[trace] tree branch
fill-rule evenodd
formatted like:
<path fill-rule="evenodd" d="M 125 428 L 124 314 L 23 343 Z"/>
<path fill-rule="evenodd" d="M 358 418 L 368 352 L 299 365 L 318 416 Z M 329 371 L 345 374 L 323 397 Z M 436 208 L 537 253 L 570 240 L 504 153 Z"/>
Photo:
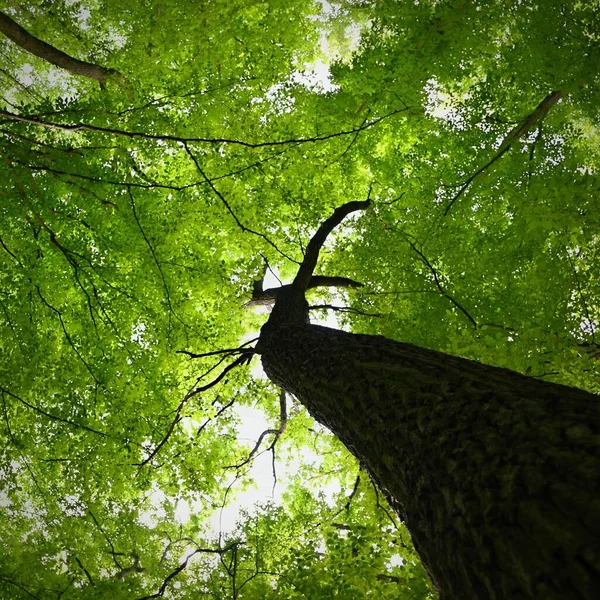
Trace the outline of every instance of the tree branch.
<path fill-rule="evenodd" d="M 276 251 L 287 259 L 298 264 L 298 262 L 283 252 L 265 235 L 247 227 L 240 221 L 228 202 L 222 194 L 214 185 L 201 168 L 194 154 L 190 150 L 187 144 L 183 143 L 186 152 L 190 157 L 194 163 L 198 171 L 208 184 L 213 191 L 221 201 L 227 210 L 233 218 L 240 229 L 244 232 L 250 233 L 262 238 L 276 250 Z"/>
<path fill-rule="evenodd" d="M 158 592 L 138 598 L 137 600 L 149 600 L 163 596 L 169 583 L 188 566 L 189 560 L 194 556 L 200 553 L 209 553 L 222 555 L 238 547 L 241 542 L 237 541 L 229 544 L 223 548 L 198 548 L 185 558 L 186 559 L 165 578 Z"/>
<path fill-rule="evenodd" d="M 448 299 L 456 308 L 460 310 L 471 323 L 476 330 L 478 327 L 477 323 L 474 319 L 452 296 L 445 291 L 439 280 L 437 271 L 421 250 L 418 250 L 414 244 L 407 238 L 405 239 L 429 270 L 433 276 L 434 282 L 441 295 Z"/>
<path fill-rule="evenodd" d="M 344 312 L 358 315 L 363 316 L 381 318 L 384 316 L 382 313 L 368 313 L 352 307 L 348 307 L 338 306 L 327 304 L 323 304 L 319 305 L 310 305 L 308 310 L 332 310 L 338 312 Z"/>
<path fill-rule="evenodd" d="M 197 387 L 189 391 L 180 403 L 175 412 L 175 416 L 168 428 L 167 432 L 161 441 L 144 461 L 139 464 L 140 469 L 151 461 L 168 441 L 176 426 L 182 420 L 181 412 L 190 399 L 199 394 L 215 386 L 226 376 L 228 372 L 241 365 L 247 364 L 251 359 L 254 354 L 254 349 L 249 349 L 245 350 L 236 360 L 223 369 L 223 371 L 210 383 L 200 387 Z M 212 370 L 211 368 L 205 375 Z M 225 360 L 226 356 L 221 360 Z"/>
<path fill-rule="evenodd" d="M 274 448 L 279 438 L 285 430 L 287 425 L 287 419 L 286 394 L 284 389 L 282 387 L 280 394 L 280 424 L 278 429 L 267 429 L 261 433 L 254 447 L 248 456 L 243 462 L 236 465 L 231 465 L 225 468 L 232 468 L 239 469 L 249 463 L 253 459 L 260 447 L 264 438 L 268 435 L 274 435 L 274 438 L 270 445 L 266 451 L 272 451 Z"/>
<path fill-rule="evenodd" d="M 0 31 L 24 50 L 73 74 L 90 78 L 99 82 L 101 88 L 104 89 L 109 78 L 119 80 L 122 84 L 126 81 L 123 75 L 114 69 L 106 68 L 74 58 L 31 34 L 3 12 L 0 12 Z"/>
<path fill-rule="evenodd" d="M 49 419 L 70 425 L 70 426 L 80 428 L 100 436 L 103 437 L 108 437 L 110 435 L 87 426 L 53 414 L 46 411 L 39 407 L 28 402 L 5 388 L 0 386 L 0 392 L 4 397 L 4 393 L 8 395 L 29 408 L 43 415 Z"/>
<path fill-rule="evenodd" d="M 370 199 L 363 201 L 351 201 L 337 208 L 331 216 L 322 223 L 307 245 L 305 256 L 293 282 L 292 285 L 298 292 L 303 293 L 308 289 L 313 276 L 313 271 L 317 264 L 320 251 L 328 236 L 343 220 L 347 216 L 353 212 L 360 210 L 364 210 L 370 206 Z"/>
<path fill-rule="evenodd" d="M 82 123 L 63 124 L 44 121 L 34 116 L 19 115 L 5 110 L 0 110 L 0 116 L 15 121 L 23 122 L 57 130 L 68 131 L 86 131 L 104 134 L 157 141 L 166 141 L 182 143 L 234 144 L 249 148 L 258 148 L 320 142 L 347 135 L 351 135 L 359 131 L 367 129 L 386 119 L 407 109 L 393 111 L 375 119 L 357 128 L 332 133 L 319 136 L 260 142 L 249 142 L 242 140 L 227 138 L 186 137 L 170 135 L 151 134 L 143 132 L 123 130 L 98 126 Z"/>
<path fill-rule="evenodd" d="M 453 197 L 444 211 L 443 216 L 447 215 L 456 201 L 466 190 L 478 175 L 485 171 L 508 151 L 512 147 L 513 143 L 525 135 L 539 122 L 543 121 L 548 112 L 562 97 L 563 93 L 560 91 L 553 91 L 545 97 L 535 110 L 521 121 L 507 134 L 498 150 L 488 162 L 473 173 L 461 186 L 459 190 Z"/>
<path fill-rule="evenodd" d="M 243 344 L 237 348 L 231 349 L 225 349 L 208 352 L 206 353 L 198 354 L 183 350 L 176 351 L 176 353 L 184 354 L 188 356 L 192 359 L 200 358 L 218 355 L 222 354 L 226 354 L 230 355 L 237 354 L 247 351 L 246 346 L 258 340 L 258 337 L 256 337 Z"/>
<path fill-rule="evenodd" d="M 332 276 L 312 275 L 306 289 L 313 289 L 319 287 L 354 288 L 363 287 L 363 284 L 349 278 L 343 277 Z M 274 304 L 284 288 L 288 288 L 290 286 L 284 286 L 273 288 L 262 289 L 262 280 L 254 281 L 253 294 L 252 299 L 245 305 L 248 307 L 253 306 Z"/>

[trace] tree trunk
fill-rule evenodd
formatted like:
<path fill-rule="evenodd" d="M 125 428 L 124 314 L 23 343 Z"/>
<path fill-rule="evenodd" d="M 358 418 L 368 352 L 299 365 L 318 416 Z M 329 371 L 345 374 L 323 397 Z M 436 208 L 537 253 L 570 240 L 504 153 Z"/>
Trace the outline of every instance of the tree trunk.
<path fill-rule="evenodd" d="M 357 335 L 300 322 L 296 319 L 273 316 L 263 328 L 257 348 L 267 375 L 303 403 L 312 415 L 339 437 L 368 470 L 411 531 L 415 545 L 443 600 L 489 599 L 590 600 L 600 598 L 600 398 L 584 391 L 529 378 L 512 372 L 376 336 Z"/>

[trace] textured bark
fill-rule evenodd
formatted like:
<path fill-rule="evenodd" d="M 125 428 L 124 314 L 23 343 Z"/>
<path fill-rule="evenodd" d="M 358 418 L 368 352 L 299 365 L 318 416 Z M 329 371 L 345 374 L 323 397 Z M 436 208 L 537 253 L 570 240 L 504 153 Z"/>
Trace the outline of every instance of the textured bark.
<path fill-rule="evenodd" d="M 329 233 L 352 211 L 368 209 L 369 201 L 348 203 L 336 209 L 314 234 L 293 283 L 281 289 L 268 322 L 264 325 L 256 348 L 268 377 L 301 401 L 315 418 L 329 428 L 366 467 L 411 532 L 416 547 L 443 600 L 596 600 L 600 595 L 600 399 L 593 394 L 377 336 L 357 335 L 309 324 L 305 295 L 321 248 Z"/>
<path fill-rule="evenodd" d="M 15 43 L 25 50 L 49 62 L 74 74 L 83 76 L 97 80 L 101 87 L 105 87 L 107 80 L 112 77 L 124 82 L 124 77 L 116 70 L 103 67 L 76 59 L 31 34 L 12 19 L 4 13 L 0 12 L 0 31 Z"/>
<path fill-rule="evenodd" d="M 592 600 L 600 597 L 600 398 L 583 391 L 526 377 L 519 374 L 376 336 L 355 335 L 297 321 L 297 297 L 289 314 L 282 307 L 263 328 L 258 347 L 267 376 L 301 401 L 312 415 L 337 435 L 369 471 L 411 531 L 416 548 L 444 600 L 489 599 Z"/>

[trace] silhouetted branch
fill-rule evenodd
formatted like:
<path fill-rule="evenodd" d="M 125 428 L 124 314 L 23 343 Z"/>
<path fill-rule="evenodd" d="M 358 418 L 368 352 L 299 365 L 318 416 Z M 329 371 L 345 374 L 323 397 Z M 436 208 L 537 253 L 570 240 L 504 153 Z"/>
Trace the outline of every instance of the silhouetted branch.
<path fill-rule="evenodd" d="M 89 582 L 92 586 L 96 586 L 89 572 L 84 566 L 81 561 L 76 555 L 75 559 L 77 563 L 84 573 Z"/>
<path fill-rule="evenodd" d="M 190 150 L 187 144 L 184 143 L 185 150 L 194 163 L 198 171 L 202 176 L 233 218 L 240 229 L 244 232 L 250 233 L 262 238 L 276 250 L 276 251 L 287 259 L 298 264 L 298 261 L 290 257 L 282 251 L 264 234 L 255 231 L 242 224 L 226 199 L 215 186 L 211 179 L 209 179 L 200 166 L 194 154 Z"/>
<path fill-rule="evenodd" d="M 92 125 L 83 123 L 64 124 L 45 121 L 33 116 L 20 115 L 4 110 L 0 110 L 0 116 L 15 121 L 29 123 L 47 128 L 65 131 L 85 131 L 103 134 L 150 140 L 151 141 L 165 141 L 176 142 L 184 144 L 188 143 L 229 144 L 238 145 L 249 148 L 257 148 L 319 142 L 347 135 L 351 135 L 374 126 L 383 120 L 409 109 L 399 109 L 377 118 L 357 128 L 318 136 L 302 138 L 293 138 L 278 141 L 252 142 L 227 138 L 184 137 L 171 135 L 150 134 L 145 132 L 129 131 Z"/>
<path fill-rule="evenodd" d="M 100 382 L 95 375 L 91 368 L 85 360 L 77 349 L 71 337 L 66 328 L 62 315 L 61 311 L 57 309 L 48 302 L 44 297 L 41 292 L 40 288 L 36 285 L 36 289 L 39 296 L 43 303 L 55 313 L 58 317 L 61 327 L 66 338 L 69 344 L 79 359 L 83 364 L 86 368 L 96 383 L 100 384 Z"/>
<path fill-rule="evenodd" d="M 337 208 L 330 217 L 323 221 L 308 243 L 305 256 L 293 282 L 291 285 L 300 293 L 304 293 L 308 288 L 312 278 L 314 269 L 318 261 L 320 251 L 328 236 L 343 220 L 347 216 L 353 212 L 360 210 L 364 210 L 370 206 L 371 201 L 368 199 L 364 201 L 351 201 Z"/>
<path fill-rule="evenodd" d="M 105 87 L 108 80 L 112 78 L 123 83 L 127 82 L 122 74 L 113 69 L 103 67 L 74 58 L 31 34 L 3 12 L 0 12 L 0 31 L 24 50 L 73 74 L 91 78 L 99 82 L 101 88 Z"/>
<path fill-rule="evenodd" d="M 476 322 L 470 314 L 449 294 L 445 290 L 440 283 L 437 271 L 426 257 L 423 252 L 416 248 L 415 244 L 406 237 L 406 240 L 414 251 L 418 254 L 422 261 L 427 267 L 433 275 L 434 282 L 440 293 L 445 297 L 457 308 L 463 313 L 476 329 L 478 327 Z"/>
<path fill-rule="evenodd" d="M 283 288 L 287 289 L 290 284 L 275 288 L 262 289 L 262 280 L 254 281 L 253 294 L 252 299 L 245 305 L 248 307 L 262 305 L 270 305 L 274 303 L 282 292 Z M 332 276 L 312 275 L 306 290 L 320 287 L 351 288 L 356 288 L 363 287 L 363 284 L 349 278 Z"/>
<path fill-rule="evenodd" d="M 200 354 L 196 354 L 188 351 L 182 350 L 176 351 L 176 353 L 184 354 L 188 356 L 192 359 L 200 358 L 218 355 L 223 354 L 228 354 L 230 355 L 240 353 L 246 351 L 245 346 L 246 346 L 258 340 L 260 338 L 256 337 L 243 344 L 237 348 L 233 349 L 226 349 L 209 352 Z"/>
<path fill-rule="evenodd" d="M 201 553 L 219 554 L 222 555 L 238 547 L 241 542 L 235 541 L 223 548 L 198 548 L 193 552 L 187 556 L 185 560 L 166 577 L 158 591 L 158 592 L 138 598 L 137 600 L 149 600 L 163 596 L 170 582 L 187 567 L 190 559 L 194 556 Z"/>
<path fill-rule="evenodd" d="M 3 581 L 8 584 L 19 589 L 30 597 L 35 599 L 36 600 L 40 600 L 40 598 L 31 592 L 26 588 L 20 584 L 16 582 L 1 575 L 0 576 L 0 581 Z"/>
<path fill-rule="evenodd" d="M 322 304 L 320 305 L 313 305 L 309 306 L 309 310 L 317 310 L 321 309 L 328 310 L 332 310 L 338 312 L 342 312 L 354 314 L 363 316 L 381 318 L 385 316 L 380 313 L 368 313 L 355 308 L 338 306 L 327 304 Z"/>
<path fill-rule="evenodd" d="M 274 435 L 274 438 L 266 451 L 272 451 L 281 435 L 285 431 L 287 424 L 287 418 L 286 395 L 285 390 L 281 389 L 280 396 L 280 424 L 278 429 L 267 429 L 261 433 L 254 447 L 246 459 L 242 462 L 236 465 L 231 465 L 225 468 L 232 468 L 239 469 L 252 461 L 252 460 L 258 451 L 264 438 L 268 435 Z"/>
<path fill-rule="evenodd" d="M 513 143 L 525 135 L 539 122 L 543 121 L 549 110 L 561 99 L 563 95 L 561 91 L 553 91 L 545 97 L 536 109 L 515 126 L 505 137 L 498 150 L 490 160 L 471 175 L 461 186 L 459 190 L 453 197 L 444 211 L 443 216 L 447 215 L 456 201 L 466 190 L 476 177 L 488 169 L 512 147 Z"/>
<path fill-rule="evenodd" d="M 239 366 L 248 363 L 254 354 L 254 349 L 246 349 L 234 362 L 225 367 L 221 373 L 210 383 L 200 387 L 195 388 L 186 394 L 186 395 L 180 403 L 175 412 L 175 416 L 162 440 L 145 460 L 139 464 L 140 469 L 151 461 L 168 441 L 177 424 L 182 420 L 181 413 L 186 404 L 195 396 L 217 385 L 230 371 Z"/>
<path fill-rule="evenodd" d="M 37 406 L 32 404 L 13 393 L 0 385 L 0 391 L 2 395 L 7 394 L 29 408 L 39 413 L 52 420 L 64 423 L 74 427 L 80 428 L 103 437 L 110 437 L 106 433 L 99 431 L 87 426 L 53 414 L 46 411 Z"/>

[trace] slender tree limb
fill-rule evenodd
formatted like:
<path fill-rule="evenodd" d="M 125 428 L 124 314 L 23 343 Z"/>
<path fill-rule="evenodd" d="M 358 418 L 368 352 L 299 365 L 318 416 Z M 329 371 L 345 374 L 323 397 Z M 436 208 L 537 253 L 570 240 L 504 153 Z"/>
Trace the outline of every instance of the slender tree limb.
<path fill-rule="evenodd" d="M 406 238 L 406 240 L 414 251 L 417 253 L 421 260 L 427 267 L 431 273 L 434 279 L 434 282 L 441 295 L 448 299 L 456 308 L 460 310 L 471 323 L 476 330 L 478 327 L 477 323 L 474 319 L 452 296 L 445 291 L 439 279 L 437 271 L 426 257 L 423 252 L 418 249 L 413 242 Z"/>
<path fill-rule="evenodd" d="M 185 322 L 176 314 L 171 303 L 170 292 L 167 282 L 153 246 L 149 240 L 142 226 L 138 216 L 133 194 L 130 187 L 128 185 L 127 190 L 129 196 L 134 218 L 144 240 L 150 251 L 157 268 L 160 275 L 163 286 L 168 307 L 168 318 L 167 341 L 170 340 L 172 325 L 172 314 L 185 326 L 186 326 Z"/>
<path fill-rule="evenodd" d="M 315 234 L 312 237 L 307 245 L 305 257 L 300 266 L 292 285 L 297 292 L 304 293 L 309 287 L 313 274 L 314 269 L 318 261 L 320 251 L 328 236 L 343 220 L 347 216 L 353 212 L 360 210 L 364 210 L 370 206 L 371 201 L 368 199 L 364 201 L 351 201 L 337 208 L 331 216 L 322 222 Z"/>
<path fill-rule="evenodd" d="M 219 198 L 238 226 L 242 231 L 250 233 L 262 238 L 276 250 L 281 255 L 292 262 L 299 264 L 296 260 L 292 258 L 278 248 L 266 235 L 253 230 L 244 225 L 239 219 L 224 196 L 222 194 L 215 186 L 211 179 L 209 179 L 200 166 L 194 154 L 190 150 L 187 144 L 184 144 L 185 151 L 190 157 L 194 163 L 198 171 L 202 176 L 215 194 Z"/>
<path fill-rule="evenodd" d="M 116 566 L 121 570 L 124 568 L 122 566 L 117 559 L 117 556 L 124 556 L 124 553 L 120 552 L 116 552 L 114 545 L 111 540 L 102 527 L 93 512 L 88 508 L 88 512 L 97 528 L 102 534 L 110 548 L 109 552 L 111 555 Z"/>
<path fill-rule="evenodd" d="M 583 293 L 581 284 L 577 270 L 572 260 L 567 248 L 565 246 L 565 253 L 570 266 L 577 286 L 577 290 L 586 316 L 586 319 L 589 324 L 591 331 L 592 343 L 595 343 L 595 331 L 593 323 L 594 323 L 593 319 L 591 318 L 585 296 Z"/>
<path fill-rule="evenodd" d="M 264 438 L 268 435 L 273 435 L 274 437 L 270 445 L 265 451 L 273 451 L 277 442 L 286 429 L 288 417 L 287 415 L 286 396 L 285 390 L 282 387 L 280 394 L 280 426 L 276 429 L 267 429 L 261 433 L 255 445 L 245 460 L 237 465 L 231 465 L 225 468 L 232 468 L 239 469 L 252 461 L 259 449 Z"/>
<path fill-rule="evenodd" d="M 90 78 L 99 82 L 100 87 L 104 89 L 108 80 L 113 79 L 122 83 L 126 81 L 123 75 L 114 69 L 106 68 L 74 58 L 31 34 L 3 12 L 0 12 L 0 31 L 24 50 L 73 74 Z"/>
<path fill-rule="evenodd" d="M 321 287 L 350 288 L 358 288 L 363 287 L 363 284 L 349 278 L 343 277 L 331 276 L 313 275 L 310 280 L 306 290 Z M 274 303 L 282 292 L 282 290 L 288 288 L 289 285 L 273 288 L 262 289 L 262 280 L 254 282 L 253 294 L 252 298 L 246 305 L 246 307 L 265 305 L 270 305 Z"/>
<path fill-rule="evenodd" d="M 381 318 L 385 316 L 381 313 L 368 313 L 352 307 L 348 307 L 338 306 L 327 304 L 323 304 L 319 305 L 310 305 L 308 310 L 332 310 L 338 312 L 342 312 L 354 314 L 362 316 Z"/>
<path fill-rule="evenodd" d="M 245 352 L 247 349 L 244 347 L 258 340 L 258 337 L 256 337 L 243 344 L 237 348 L 231 349 L 225 349 L 204 353 L 200 354 L 196 354 L 188 351 L 182 350 L 176 351 L 176 353 L 184 354 L 188 356 L 192 359 L 201 358 L 223 354 L 227 354 L 230 355 Z"/>
<path fill-rule="evenodd" d="M 516 141 L 528 133 L 537 123 L 541 123 L 551 108 L 562 98 L 563 94 L 561 91 L 553 91 L 545 97 L 532 113 L 531 113 L 520 122 L 507 134 L 498 150 L 488 162 L 477 170 L 460 186 L 459 190 L 452 198 L 444 211 L 443 216 L 447 215 L 456 201 L 466 190 L 475 179 L 479 175 L 488 169 L 508 151 Z"/>
<path fill-rule="evenodd" d="M 158 592 L 138 598 L 137 600 L 150 600 L 154 598 L 162 597 L 171 581 L 187 567 L 190 559 L 197 554 L 204 553 L 217 554 L 222 555 L 237 548 L 242 542 L 235 541 L 222 548 L 198 548 L 184 559 L 185 560 L 166 577 L 158 591 Z"/>
<path fill-rule="evenodd" d="M 93 371 L 90 366 L 77 349 L 73 340 L 67 330 L 62 316 L 62 312 L 49 303 L 42 294 L 40 288 L 36 285 L 35 287 L 39 296 L 43 303 L 57 315 L 62 329 L 66 339 L 72 349 L 97 384 L 101 384 Z"/>
<path fill-rule="evenodd" d="M 215 420 L 219 418 L 221 414 L 222 414 L 228 409 L 232 406 L 237 398 L 237 395 L 224 405 L 217 411 L 213 417 L 209 417 L 198 429 L 196 433 L 196 436 L 200 435 L 202 432 L 210 422 Z M 213 401 L 212 405 L 213 405 L 217 402 Z"/>
<path fill-rule="evenodd" d="M 80 568 L 81 568 L 89 582 L 92 586 L 96 586 L 91 575 L 89 572 L 82 563 L 79 557 L 75 556 L 75 560 Z"/>
<path fill-rule="evenodd" d="M 168 441 L 177 425 L 182 419 L 181 413 L 183 409 L 190 400 L 197 395 L 217 385 L 230 371 L 239 366 L 248 363 L 251 359 L 254 353 L 254 349 L 248 349 L 233 362 L 223 369 L 223 370 L 212 382 L 200 387 L 196 387 L 188 392 L 176 409 L 174 418 L 169 426 L 165 435 L 161 441 L 144 461 L 139 464 L 140 469 L 151 461 Z"/>
<path fill-rule="evenodd" d="M 103 437 L 110 437 L 105 433 L 87 426 L 65 418 L 55 415 L 44 410 L 38 406 L 32 404 L 0 385 L 0 391 L 4 398 L 4 393 L 15 399 L 25 406 L 43 415 L 49 419 L 67 424 L 73 427 L 80 428 Z"/>
<path fill-rule="evenodd" d="M 170 135 L 151 134 L 143 132 L 123 130 L 92 125 L 84 123 L 78 123 L 64 124 L 45 121 L 33 116 L 20 115 L 4 110 L 0 110 L 0 116 L 10 120 L 32 124 L 51 129 L 73 132 L 78 131 L 85 131 L 103 134 L 156 141 L 166 141 L 183 143 L 231 144 L 251 148 L 258 148 L 320 142 L 335 138 L 354 134 L 358 131 L 364 130 L 374 126 L 380 122 L 407 109 L 399 109 L 377 118 L 357 128 L 318 136 L 261 142 L 249 142 L 241 140 L 226 138 L 186 137 Z"/>
<path fill-rule="evenodd" d="M 0 581 L 2 581 L 19 589 L 28 596 L 35 599 L 36 600 L 40 600 L 40 598 L 31 592 L 26 588 L 18 583 L 1 575 L 0 576 Z"/>

